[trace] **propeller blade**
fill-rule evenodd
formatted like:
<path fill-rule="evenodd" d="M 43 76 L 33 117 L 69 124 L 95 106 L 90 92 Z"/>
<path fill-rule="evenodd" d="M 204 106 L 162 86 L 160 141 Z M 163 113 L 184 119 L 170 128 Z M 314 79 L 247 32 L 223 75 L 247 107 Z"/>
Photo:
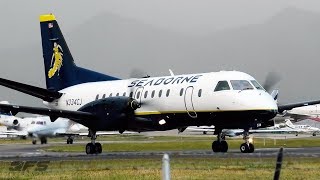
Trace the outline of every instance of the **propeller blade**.
<path fill-rule="evenodd" d="M 275 72 L 269 72 L 267 76 L 266 77 L 265 81 L 263 85 L 264 89 L 268 92 L 270 92 L 275 85 L 280 82 L 281 78 L 280 74 Z"/>
<path fill-rule="evenodd" d="M 131 71 L 130 76 L 130 78 L 142 78 L 151 77 L 147 74 L 148 73 L 140 69 L 136 68 L 135 68 Z"/>

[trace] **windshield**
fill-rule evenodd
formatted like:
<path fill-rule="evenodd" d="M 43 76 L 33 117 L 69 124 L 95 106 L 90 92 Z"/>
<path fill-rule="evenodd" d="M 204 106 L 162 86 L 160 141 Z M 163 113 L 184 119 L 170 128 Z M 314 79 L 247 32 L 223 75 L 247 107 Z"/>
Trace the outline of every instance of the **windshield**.
<path fill-rule="evenodd" d="M 251 82 L 256 88 L 257 89 L 264 90 L 264 89 L 257 81 L 253 80 L 251 80 Z"/>
<path fill-rule="evenodd" d="M 254 89 L 253 87 L 248 81 L 244 80 L 232 80 L 230 81 L 232 86 L 234 90 L 245 90 Z"/>

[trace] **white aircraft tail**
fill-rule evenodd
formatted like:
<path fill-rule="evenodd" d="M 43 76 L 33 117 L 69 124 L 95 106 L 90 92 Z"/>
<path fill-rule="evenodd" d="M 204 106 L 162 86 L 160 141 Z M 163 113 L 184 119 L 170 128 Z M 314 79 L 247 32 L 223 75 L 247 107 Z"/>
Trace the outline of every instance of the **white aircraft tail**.
<path fill-rule="evenodd" d="M 291 128 L 295 128 L 292 122 L 288 119 L 286 119 L 285 122 L 286 125 Z"/>
<path fill-rule="evenodd" d="M 0 109 L 0 115 L 12 116 L 12 113 L 9 111 L 7 111 Z M 11 104 L 7 101 L 0 101 L 0 104 L 7 104 L 5 105 Z"/>

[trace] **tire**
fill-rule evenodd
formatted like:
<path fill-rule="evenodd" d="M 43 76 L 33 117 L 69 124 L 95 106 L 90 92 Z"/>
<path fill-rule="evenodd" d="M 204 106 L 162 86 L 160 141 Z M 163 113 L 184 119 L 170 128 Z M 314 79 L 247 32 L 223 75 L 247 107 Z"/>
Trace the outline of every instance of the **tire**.
<path fill-rule="evenodd" d="M 69 144 L 73 144 L 73 139 L 70 139 L 69 142 Z"/>
<path fill-rule="evenodd" d="M 94 154 L 95 152 L 95 147 L 92 143 L 88 143 L 86 146 L 86 154 Z"/>
<path fill-rule="evenodd" d="M 102 153 L 102 145 L 99 143 L 95 143 L 95 152 L 98 154 Z"/>
<path fill-rule="evenodd" d="M 36 140 L 32 140 L 32 144 L 34 144 L 35 145 L 37 141 Z"/>
<path fill-rule="evenodd" d="M 249 147 L 246 143 L 242 143 L 244 144 L 241 144 L 240 149 L 241 152 L 244 153 L 248 153 L 249 151 Z"/>
<path fill-rule="evenodd" d="M 227 152 L 228 150 L 228 143 L 225 141 L 221 141 L 220 144 L 221 148 L 221 152 Z"/>
<path fill-rule="evenodd" d="M 217 141 L 213 141 L 212 146 L 212 147 L 213 152 L 221 152 L 221 147 L 219 142 Z"/>
<path fill-rule="evenodd" d="M 255 148 L 254 149 L 254 145 L 251 143 L 249 143 L 249 147 L 248 151 L 249 149 L 248 153 L 253 153 Z"/>

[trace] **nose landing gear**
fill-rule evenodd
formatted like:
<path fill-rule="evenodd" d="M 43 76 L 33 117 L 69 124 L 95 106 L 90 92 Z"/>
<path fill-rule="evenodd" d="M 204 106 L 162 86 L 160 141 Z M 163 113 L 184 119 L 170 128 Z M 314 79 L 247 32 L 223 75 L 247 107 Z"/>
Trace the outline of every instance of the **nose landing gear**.
<path fill-rule="evenodd" d="M 254 146 L 250 141 L 249 134 L 249 130 L 244 130 L 243 137 L 243 138 L 245 141 L 245 143 L 241 144 L 240 147 L 240 151 L 243 153 L 253 153 L 254 151 Z"/>

